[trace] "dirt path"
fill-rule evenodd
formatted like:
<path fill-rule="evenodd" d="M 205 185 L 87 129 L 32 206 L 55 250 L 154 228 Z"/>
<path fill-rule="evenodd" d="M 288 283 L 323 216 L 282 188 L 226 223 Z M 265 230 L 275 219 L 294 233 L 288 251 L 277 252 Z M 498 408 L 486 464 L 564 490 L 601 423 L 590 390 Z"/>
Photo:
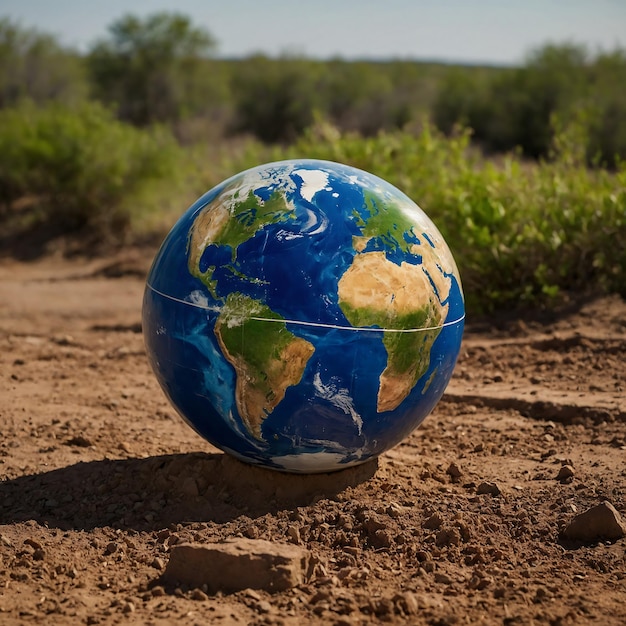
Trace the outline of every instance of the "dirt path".
<path fill-rule="evenodd" d="M 626 518 L 626 303 L 614 297 L 597 301 L 549 325 L 517 321 L 495 329 L 469 326 L 457 371 L 445 397 L 419 430 L 377 462 L 330 476 L 294 477 L 247 467 L 211 448 L 174 414 L 147 365 L 140 328 L 142 278 L 150 259 L 137 255 L 86 264 L 49 261 L 28 265 L 3 262 L 0 271 L 0 624 L 337 624 L 576 624 L 621 625 L 626 623 L 626 539 L 590 543 L 564 542 L 558 533 L 578 514 L 607 499 Z M 310 581 L 279 593 L 247 590 L 225 596 L 166 586 L 161 579 L 172 546 L 185 541 L 204 543 L 235 537 L 261 538 L 308 547 L 316 564 Z"/>

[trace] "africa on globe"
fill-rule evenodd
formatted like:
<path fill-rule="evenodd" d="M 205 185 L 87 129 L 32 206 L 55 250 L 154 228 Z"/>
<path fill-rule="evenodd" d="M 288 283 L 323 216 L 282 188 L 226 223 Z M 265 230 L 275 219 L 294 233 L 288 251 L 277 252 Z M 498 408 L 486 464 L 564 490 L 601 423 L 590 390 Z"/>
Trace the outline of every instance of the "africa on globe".
<path fill-rule="evenodd" d="M 159 383 L 180 415 L 208 442 L 244 461 L 287 472 L 330 472 L 367 461 L 396 445 L 415 429 L 434 408 L 449 382 L 459 353 L 464 323 L 464 300 L 458 269 L 445 240 L 428 216 L 405 194 L 379 177 L 353 167 L 321 160 L 291 160 L 266 164 L 235 175 L 204 194 L 182 216 L 164 240 L 148 274 L 143 305 L 143 329 L 148 356 Z"/>

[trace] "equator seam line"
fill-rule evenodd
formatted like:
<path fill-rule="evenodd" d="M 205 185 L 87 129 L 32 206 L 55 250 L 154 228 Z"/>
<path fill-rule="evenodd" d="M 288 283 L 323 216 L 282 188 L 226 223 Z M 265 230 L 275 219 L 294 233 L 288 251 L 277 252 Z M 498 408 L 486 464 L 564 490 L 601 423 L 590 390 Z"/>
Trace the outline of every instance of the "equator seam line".
<path fill-rule="evenodd" d="M 270 322 L 321 328 L 351 331 L 356 332 L 369 332 L 412 333 L 439 330 L 445 327 L 455 325 L 465 319 L 465 313 L 460 318 L 440 325 L 422 328 L 406 329 L 383 328 L 369 327 L 354 327 L 295 320 L 280 318 L 280 319 L 251 316 L 247 319 L 257 321 Z M 220 310 L 215 307 L 205 306 L 178 298 L 162 292 L 156 289 L 148 283 L 146 283 L 147 287 L 160 296 L 185 305 L 206 310 Z"/>

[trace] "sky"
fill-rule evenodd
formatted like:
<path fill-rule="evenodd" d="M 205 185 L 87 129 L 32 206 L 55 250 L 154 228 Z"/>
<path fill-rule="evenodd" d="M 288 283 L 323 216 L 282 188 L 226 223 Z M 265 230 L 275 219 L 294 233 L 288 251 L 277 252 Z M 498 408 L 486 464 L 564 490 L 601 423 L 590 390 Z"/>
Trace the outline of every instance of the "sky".
<path fill-rule="evenodd" d="M 346 59 L 414 59 L 469 63 L 520 64 L 531 50 L 546 43 L 570 42 L 587 45 L 591 51 L 626 48 L 626 0 L 303 0 L 113 0 L 90 2 L 86 0 L 0 0 L 0 17 L 7 17 L 23 26 L 56 35 L 63 44 L 85 52 L 96 40 L 106 37 L 108 26 L 127 13 L 144 16 L 160 11 L 178 12 L 190 17 L 194 25 L 206 28 L 218 42 L 217 53 L 219 57 L 241 57 L 260 52 L 271 56 L 294 54 L 323 59 L 338 57 Z"/>

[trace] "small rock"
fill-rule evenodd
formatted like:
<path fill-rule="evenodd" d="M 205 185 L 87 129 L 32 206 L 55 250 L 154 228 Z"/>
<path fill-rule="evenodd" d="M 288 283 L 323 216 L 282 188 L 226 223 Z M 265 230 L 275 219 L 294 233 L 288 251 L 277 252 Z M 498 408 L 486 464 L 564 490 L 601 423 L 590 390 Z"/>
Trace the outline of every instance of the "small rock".
<path fill-rule="evenodd" d="M 575 474 L 572 466 L 568 464 L 561 466 L 556 478 L 560 481 L 564 482 L 568 481 L 573 478 Z"/>
<path fill-rule="evenodd" d="M 435 539 L 435 544 L 438 546 L 459 545 L 461 538 L 459 531 L 455 528 L 444 528 L 439 530 L 436 534 Z"/>
<path fill-rule="evenodd" d="M 450 584 L 453 582 L 450 576 L 442 572 L 437 572 L 434 577 L 435 581 L 435 582 L 443 584 Z"/>
<path fill-rule="evenodd" d="M 363 521 L 363 527 L 366 532 L 371 536 L 379 530 L 386 530 L 386 523 L 381 518 L 377 516 L 372 515 L 366 517 Z"/>
<path fill-rule="evenodd" d="M 263 598 L 261 596 L 259 593 L 252 589 L 243 589 L 242 594 L 249 598 L 254 600 L 259 601 Z"/>
<path fill-rule="evenodd" d="M 74 338 L 70 335 L 58 335 L 51 338 L 53 342 L 60 346 L 71 346 L 74 342 Z"/>
<path fill-rule="evenodd" d="M 41 548 L 37 548 L 34 552 L 32 556 L 33 560 L 43 560 L 45 557 L 45 551 Z"/>
<path fill-rule="evenodd" d="M 248 524 L 243 530 L 243 532 L 244 536 L 250 539 L 256 539 L 259 537 L 260 533 L 258 528 L 253 524 Z"/>
<path fill-rule="evenodd" d="M 424 522 L 423 527 L 430 530 L 436 530 L 440 528 L 444 521 L 441 515 L 437 512 L 435 512 Z"/>
<path fill-rule="evenodd" d="M 386 509 L 386 513 L 392 518 L 396 519 L 402 516 L 405 511 L 404 507 L 396 502 L 391 502 Z"/>
<path fill-rule="evenodd" d="M 159 557 L 155 557 L 151 563 L 151 567 L 161 570 L 165 567 L 165 564 L 163 560 Z"/>
<path fill-rule="evenodd" d="M 256 607 L 257 611 L 260 613 L 266 614 L 272 612 L 272 608 L 270 603 L 264 600 L 260 600 L 262 601 L 257 602 Z"/>
<path fill-rule="evenodd" d="M 369 538 L 375 548 L 381 548 L 390 547 L 393 542 L 392 536 L 385 530 L 376 530 L 374 535 Z"/>
<path fill-rule="evenodd" d="M 497 496 L 500 495 L 501 491 L 499 487 L 496 483 L 488 482 L 481 482 L 477 488 L 477 494 L 489 494 L 493 496 Z"/>
<path fill-rule="evenodd" d="M 190 596 L 192 600 L 201 601 L 205 601 L 209 599 L 208 595 L 198 588 L 194 588 L 196 589 L 193 589 Z"/>
<path fill-rule="evenodd" d="M 339 580 L 355 578 L 359 570 L 355 567 L 347 566 L 342 568 L 337 572 L 337 576 Z"/>
<path fill-rule="evenodd" d="M 458 482 L 458 481 L 462 475 L 462 472 L 457 463 L 451 462 L 446 471 L 446 472 L 451 478 L 452 482 Z"/>
<path fill-rule="evenodd" d="M 309 604 L 316 604 L 321 601 L 325 601 L 330 599 L 332 595 L 331 591 L 327 589 L 319 589 L 308 601 Z"/>
<path fill-rule="evenodd" d="M 486 577 L 478 574 L 474 574 L 468 582 L 468 588 L 475 590 L 483 590 L 491 584 L 492 580 L 490 577 Z"/>
<path fill-rule="evenodd" d="M 163 576 L 165 580 L 200 587 L 205 585 L 210 594 L 219 591 L 234 592 L 249 588 L 254 589 L 262 589 L 273 592 L 286 590 L 304 582 L 309 573 L 310 553 L 303 548 L 290 544 L 283 544 L 257 539 L 235 538 L 220 543 L 200 544 L 177 544 L 171 548 L 170 558 Z"/>
<path fill-rule="evenodd" d="M 118 546 L 117 542 L 109 542 L 106 547 L 105 552 L 105 554 L 112 554 L 116 552 L 117 551 L 119 546 Z"/>
<path fill-rule="evenodd" d="M 370 604 L 376 616 L 384 618 L 394 613 L 394 605 L 393 601 L 389 598 L 381 598 L 376 600 L 370 600 Z M 386 619 L 385 621 L 390 621 Z"/>
<path fill-rule="evenodd" d="M 92 441 L 86 437 L 82 435 L 78 435 L 73 437 L 66 441 L 66 445 L 71 446 L 82 447 L 87 448 L 93 445 Z"/>
<path fill-rule="evenodd" d="M 135 611 L 135 607 L 133 603 L 133 602 L 128 601 L 123 604 L 122 608 L 122 612 L 125 613 L 132 613 Z"/>
<path fill-rule="evenodd" d="M 24 544 L 29 545 L 35 549 L 35 550 L 39 550 L 43 549 L 43 547 L 41 543 L 31 538 L 28 538 L 24 540 Z"/>
<path fill-rule="evenodd" d="M 300 531 L 298 527 L 294 525 L 290 525 L 288 528 L 287 533 L 289 538 L 293 543 L 297 544 L 301 543 L 301 538 Z"/>
<path fill-rule="evenodd" d="M 419 604 L 417 598 L 414 593 L 410 591 L 407 591 L 394 597 L 394 600 L 397 606 L 407 615 L 417 615 L 419 612 Z"/>
<path fill-rule="evenodd" d="M 160 597 L 165 595 L 165 590 L 163 586 L 157 585 L 151 589 L 151 595 L 154 597 Z"/>
<path fill-rule="evenodd" d="M 594 542 L 602 539 L 615 540 L 622 538 L 626 535 L 626 524 L 622 519 L 618 511 L 607 500 L 576 516 L 562 532 L 562 536 L 567 539 L 576 540 L 586 542 Z"/>

